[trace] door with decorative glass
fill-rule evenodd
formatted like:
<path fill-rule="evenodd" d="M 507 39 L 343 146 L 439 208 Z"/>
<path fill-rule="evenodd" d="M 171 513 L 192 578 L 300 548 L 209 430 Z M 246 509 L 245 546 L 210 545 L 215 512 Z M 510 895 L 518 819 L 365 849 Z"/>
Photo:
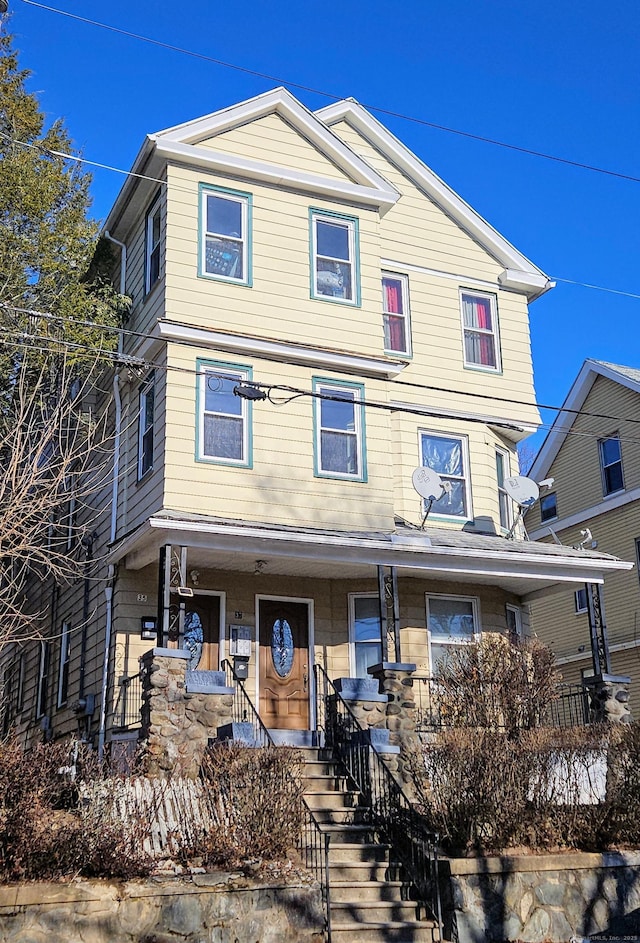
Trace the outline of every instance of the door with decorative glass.
<path fill-rule="evenodd" d="M 217 670 L 219 666 L 220 604 L 220 596 L 211 596 L 197 595 L 188 600 L 185 613 L 183 647 L 191 655 L 187 668 L 191 670 Z"/>
<path fill-rule="evenodd" d="M 259 603 L 259 678 L 260 712 L 263 721 L 267 727 L 294 730 L 309 729 L 309 661 L 308 608 L 306 603 L 294 602 L 285 599 L 279 600 L 261 599 Z"/>

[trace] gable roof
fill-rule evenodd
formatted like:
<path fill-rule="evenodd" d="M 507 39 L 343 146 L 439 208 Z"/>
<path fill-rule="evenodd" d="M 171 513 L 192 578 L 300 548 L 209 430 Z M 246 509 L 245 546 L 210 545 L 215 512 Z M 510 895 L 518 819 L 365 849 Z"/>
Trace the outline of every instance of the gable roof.
<path fill-rule="evenodd" d="M 526 293 L 531 302 L 554 286 L 554 282 L 501 235 L 381 123 L 353 99 L 347 99 L 320 109 L 316 114 L 329 126 L 345 120 L 350 125 L 402 172 L 438 206 L 490 254 L 506 268 L 498 278 L 502 287 Z"/>
<path fill-rule="evenodd" d="M 570 390 L 529 471 L 529 475 L 535 479 L 545 478 L 576 418 L 576 412 L 581 409 L 597 377 L 602 376 L 631 390 L 640 394 L 640 369 L 610 363 L 593 359 L 586 359 Z"/>

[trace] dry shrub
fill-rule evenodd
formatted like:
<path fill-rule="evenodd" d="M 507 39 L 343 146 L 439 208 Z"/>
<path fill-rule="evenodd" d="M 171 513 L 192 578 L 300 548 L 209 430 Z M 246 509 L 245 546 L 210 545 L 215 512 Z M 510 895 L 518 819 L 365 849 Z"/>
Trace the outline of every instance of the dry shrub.
<path fill-rule="evenodd" d="M 247 860 L 281 860 L 296 846 L 302 826 L 302 756 L 294 748 L 270 747 L 255 749 L 237 745 L 214 745 L 205 756 L 201 772 L 209 817 L 213 824 L 201 841 L 191 852 L 201 856 L 205 866 L 237 866 Z"/>

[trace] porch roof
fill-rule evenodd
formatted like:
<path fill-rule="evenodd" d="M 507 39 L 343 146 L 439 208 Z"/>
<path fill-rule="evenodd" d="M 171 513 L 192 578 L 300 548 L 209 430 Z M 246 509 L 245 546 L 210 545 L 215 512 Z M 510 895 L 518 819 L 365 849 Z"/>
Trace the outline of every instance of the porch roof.
<path fill-rule="evenodd" d="M 141 569 L 157 560 L 160 546 L 170 544 L 188 547 L 188 568 L 207 568 L 240 572 L 253 572 L 257 558 L 266 561 L 265 573 L 309 578 L 342 579 L 373 578 L 376 565 L 395 566 L 399 577 L 468 582 L 498 586 L 526 600 L 570 584 L 603 583 L 606 572 L 631 569 L 633 565 L 608 554 L 558 545 L 519 540 L 508 540 L 501 536 L 481 534 L 430 526 L 422 530 L 400 522 L 392 531 L 347 531 L 236 520 L 199 514 L 164 510 L 149 518 L 142 526 L 112 547 L 112 562 L 124 561 L 127 569 Z"/>

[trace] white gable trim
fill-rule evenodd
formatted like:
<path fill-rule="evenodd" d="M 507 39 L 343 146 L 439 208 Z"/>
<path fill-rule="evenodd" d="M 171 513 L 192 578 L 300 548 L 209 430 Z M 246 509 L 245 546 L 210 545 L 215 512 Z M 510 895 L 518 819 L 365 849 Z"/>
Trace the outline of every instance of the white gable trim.
<path fill-rule="evenodd" d="M 376 377 L 393 378 L 403 370 L 407 363 L 398 359 L 388 360 L 343 353 L 320 348 L 315 348 L 278 341 L 265 340 L 252 337 L 187 326 L 176 322 L 159 320 L 154 333 L 160 339 L 190 344 L 197 347 L 219 349 L 254 358 L 261 358 L 323 367 L 345 372 Z"/>
<path fill-rule="evenodd" d="M 549 470 L 573 425 L 576 417 L 575 413 L 582 408 L 597 376 L 602 376 L 620 385 L 640 394 L 640 384 L 616 370 L 612 365 L 602 363 L 588 358 L 583 364 L 550 430 L 543 443 L 529 472 L 530 476 L 537 479 L 546 477 Z"/>
<path fill-rule="evenodd" d="M 283 87 L 272 90 L 249 100 L 203 117 L 150 135 L 157 145 L 181 144 L 193 147 L 206 139 L 274 113 L 286 121 L 357 184 L 390 194 L 394 192 L 396 201 L 400 196 L 396 189 L 361 158 L 318 118 Z"/>
<path fill-rule="evenodd" d="M 499 278 L 502 287 L 524 292 L 532 301 L 554 286 L 553 282 L 536 266 L 506 240 L 376 119 L 356 102 L 346 100 L 322 108 L 315 114 L 329 126 L 344 119 L 389 160 L 404 173 L 456 222 L 506 268 Z"/>

